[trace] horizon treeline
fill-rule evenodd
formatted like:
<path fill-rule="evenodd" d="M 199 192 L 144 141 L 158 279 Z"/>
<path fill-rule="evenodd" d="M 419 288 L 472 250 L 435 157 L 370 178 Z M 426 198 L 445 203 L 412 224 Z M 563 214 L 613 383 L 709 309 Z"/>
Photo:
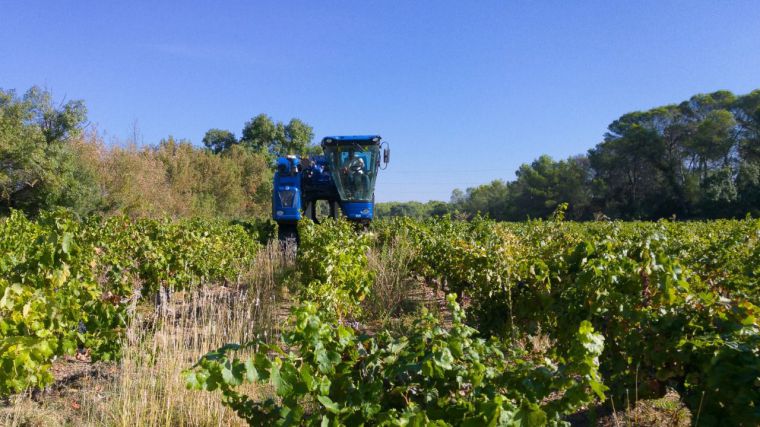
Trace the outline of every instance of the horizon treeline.
<path fill-rule="evenodd" d="M 760 216 L 760 89 L 739 97 L 727 91 L 696 95 L 687 101 L 623 115 L 610 124 L 601 142 L 584 154 L 557 161 L 546 155 L 520 166 L 513 181 L 497 179 L 488 184 L 452 192 L 451 201 L 377 203 L 376 217 L 402 216 L 423 217 L 451 213 L 465 218 L 480 214 L 499 220 L 519 220 L 548 217 L 561 203 L 568 203 L 567 218 L 577 220 L 605 218 L 638 219 L 680 218 L 689 219 Z M 311 144 L 314 137 L 312 127 L 296 118 L 287 123 L 277 122 L 262 113 L 245 123 L 239 139 L 229 130 L 211 129 L 203 136 L 203 147 L 169 137 L 155 145 L 137 146 L 136 137 L 124 144 L 105 144 L 100 134 L 88 125 L 86 105 L 80 100 L 55 105 L 50 92 L 33 87 L 23 95 L 0 89 L 0 216 L 15 208 L 34 216 L 39 211 L 64 206 L 82 215 L 123 213 L 132 216 L 188 216 L 234 218 L 269 217 L 271 208 L 272 168 L 274 157 L 284 154 L 318 154 L 321 148 Z"/>
<path fill-rule="evenodd" d="M 383 203 L 376 210 L 380 216 L 407 216 L 420 217 L 456 212 L 467 218 L 479 213 L 500 220 L 523 220 L 527 218 L 548 218 L 560 203 L 569 203 L 567 218 L 577 220 L 608 218 L 631 219 L 656 219 L 665 218 L 698 219 L 753 216 L 760 216 L 760 89 L 738 97 L 727 90 L 697 95 L 683 102 L 626 114 L 610 124 L 602 141 L 586 153 L 557 161 L 546 155 L 520 166 L 513 181 L 495 180 L 490 183 L 464 190 L 453 190 L 450 203 L 434 202 Z"/>

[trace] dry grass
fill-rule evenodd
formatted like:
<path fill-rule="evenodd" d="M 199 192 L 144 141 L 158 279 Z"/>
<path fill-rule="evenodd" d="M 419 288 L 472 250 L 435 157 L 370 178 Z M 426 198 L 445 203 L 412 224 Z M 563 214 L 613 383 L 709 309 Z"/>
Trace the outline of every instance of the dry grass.
<path fill-rule="evenodd" d="M 241 278 L 241 286 L 234 288 L 206 286 L 195 292 L 174 295 L 170 304 L 161 314 L 137 309 L 126 333 L 123 358 L 118 364 L 102 365 L 56 384 L 40 396 L 21 395 L 14 397 L 5 408 L 0 407 L 0 425 L 21 426 L 78 425 L 103 426 L 224 426 L 244 424 L 233 412 L 222 405 L 219 394 L 186 390 L 181 373 L 192 365 L 204 354 L 228 342 L 244 342 L 259 336 L 273 337 L 278 335 L 280 321 L 280 273 L 288 269 L 289 262 L 274 245 L 262 251 L 256 262 Z M 252 396 L 268 391 L 252 387 L 245 391 Z M 73 365 L 80 362 L 70 360 L 56 363 Z M 112 370 L 113 374 L 101 375 L 96 372 Z"/>
<path fill-rule="evenodd" d="M 666 395 L 658 399 L 640 400 L 636 402 L 627 402 L 623 405 L 619 402 L 608 399 L 605 403 L 592 405 L 570 416 L 566 419 L 572 426 L 581 427 L 591 426 L 604 427 L 687 427 L 692 425 L 692 414 L 685 406 L 680 397 L 675 391 L 669 390 Z"/>
<path fill-rule="evenodd" d="M 118 410 L 105 414 L 105 424 L 130 426 L 137 425 L 226 425 L 239 424 L 235 415 L 222 406 L 218 395 L 189 391 L 185 389 L 181 373 L 199 359 L 203 354 L 228 342 L 244 342 L 255 338 L 256 333 L 264 334 L 271 323 L 264 320 L 255 299 L 243 292 L 218 288 L 189 295 L 174 315 L 171 310 L 156 321 L 153 328 L 131 326 L 130 331 L 130 341 L 121 363 L 121 374 L 114 384 L 112 405 Z M 133 323 L 139 325 L 142 319 L 136 319 Z"/>
<path fill-rule="evenodd" d="M 397 236 L 393 241 L 378 248 L 373 246 L 368 255 L 369 269 L 375 273 L 375 280 L 368 296 L 363 303 L 363 309 L 366 320 L 383 322 L 393 317 L 398 317 L 405 309 L 411 293 L 419 284 L 410 278 L 410 267 L 416 252 L 409 244 L 409 240 L 403 237 Z"/>
<path fill-rule="evenodd" d="M 659 399 L 647 400 L 641 400 L 632 405 L 629 405 L 621 411 L 602 420 L 601 425 L 608 426 L 673 427 L 689 427 L 692 423 L 692 415 L 680 399 L 680 396 L 674 391 L 669 391 L 666 395 Z"/>

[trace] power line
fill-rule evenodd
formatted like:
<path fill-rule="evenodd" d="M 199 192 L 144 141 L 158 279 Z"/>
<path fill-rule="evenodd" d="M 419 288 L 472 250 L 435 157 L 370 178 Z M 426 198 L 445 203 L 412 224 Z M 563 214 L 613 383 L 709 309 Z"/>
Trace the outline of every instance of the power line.
<path fill-rule="evenodd" d="M 419 174 L 431 173 L 436 174 L 441 173 L 445 174 L 468 173 L 494 172 L 509 173 L 514 173 L 514 171 L 510 172 L 506 171 L 503 169 L 490 169 L 468 170 L 458 170 L 454 169 L 436 170 L 402 170 L 388 169 L 388 172 L 398 173 Z"/>
<path fill-rule="evenodd" d="M 383 186 L 384 184 L 406 185 L 412 184 L 419 185 L 453 185 L 457 186 L 468 185 L 482 185 L 482 182 L 435 182 L 415 181 L 411 182 L 411 181 L 398 182 L 388 181 L 382 181 Z"/>

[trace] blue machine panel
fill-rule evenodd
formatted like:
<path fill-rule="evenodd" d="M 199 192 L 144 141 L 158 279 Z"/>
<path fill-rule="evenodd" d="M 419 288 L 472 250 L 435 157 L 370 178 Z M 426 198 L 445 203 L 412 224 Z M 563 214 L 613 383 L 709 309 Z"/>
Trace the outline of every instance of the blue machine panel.
<path fill-rule="evenodd" d="M 346 217 L 351 220 L 370 220 L 373 218 L 374 210 L 374 202 L 350 202 L 344 201 L 340 203 L 341 209 Z"/>
<path fill-rule="evenodd" d="M 296 222 L 302 219 L 301 208 L 302 198 L 300 162 L 296 157 L 283 157 L 278 159 L 277 164 L 277 171 L 275 172 L 272 199 L 272 213 L 274 221 L 285 223 Z"/>

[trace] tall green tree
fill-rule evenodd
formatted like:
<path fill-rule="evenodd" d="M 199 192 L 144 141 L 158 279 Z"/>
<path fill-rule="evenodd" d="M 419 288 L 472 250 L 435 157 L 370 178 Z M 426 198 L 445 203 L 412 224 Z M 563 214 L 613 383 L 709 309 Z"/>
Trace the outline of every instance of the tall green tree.
<path fill-rule="evenodd" d="M 266 151 L 275 157 L 289 154 L 300 155 L 310 154 L 316 150 L 311 144 L 314 137 L 313 128 L 304 122 L 296 118 L 291 119 L 287 124 L 273 121 L 267 114 L 260 114 L 245 123 L 240 142 L 243 146 L 259 152 Z"/>
<path fill-rule="evenodd" d="M 734 113 L 737 121 L 740 127 L 739 144 L 739 153 L 743 161 L 752 162 L 760 162 L 760 88 L 744 96 L 739 97 L 734 106 Z"/>
<path fill-rule="evenodd" d="M 728 110 L 714 110 L 705 115 L 695 126 L 693 136 L 687 141 L 686 148 L 693 168 L 699 172 L 701 179 L 706 179 L 711 168 L 716 166 L 721 168 L 731 166 L 731 150 L 735 146 L 736 122 L 733 115 Z"/>
<path fill-rule="evenodd" d="M 547 155 L 543 155 L 530 164 L 523 164 L 516 173 L 517 179 L 511 185 L 508 206 L 508 215 L 509 219 L 519 220 L 528 217 L 546 217 L 552 214 L 559 204 L 569 203 L 568 218 L 573 219 L 583 219 L 591 216 L 590 208 L 591 196 L 589 184 L 590 178 L 589 163 L 587 157 L 579 156 L 557 162 Z"/>
<path fill-rule="evenodd" d="M 314 137 L 313 128 L 299 119 L 293 117 L 287 125 L 284 125 L 282 133 L 283 137 L 276 151 L 278 155 L 293 154 L 300 155 L 307 154 L 307 151 Z"/>
<path fill-rule="evenodd" d="M 646 121 L 646 115 L 634 113 L 624 116 L 611 124 L 604 141 L 589 151 L 588 156 L 595 173 L 596 192 L 604 211 L 623 218 L 645 218 L 654 205 L 656 211 L 663 200 L 659 189 L 662 188 L 663 176 L 656 163 L 664 156 L 663 145 L 657 133 L 641 121 Z"/>
<path fill-rule="evenodd" d="M 740 159 L 736 181 L 738 197 L 738 215 L 749 213 L 756 217 L 760 217 L 760 90 L 755 90 L 749 94 L 739 97 L 735 103 L 733 111 L 739 126 L 739 133 L 738 152 Z"/>
<path fill-rule="evenodd" d="M 737 216 L 744 214 L 750 214 L 756 217 L 760 217 L 760 162 L 745 161 L 740 164 L 738 175 L 736 179 L 737 205 Z"/>
<path fill-rule="evenodd" d="M 454 190 L 451 199 L 453 209 L 465 213 L 472 215 L 479 214 L 486 215 L 492 218 L 500 220 L 509 219 L 508 206 L 510 187 L 508 183 L 502 180 L 495 180 L 490 183 L 467 189 L 464 193 L 458 190 Z"/>
<path fill-rule="evenodd" d="M 204 145 L 214 153 L 218 154 L 230 149 L 234 145 L 239 142 L 233 133 L 227 130 L 213 128 L 206 132 L 202 141 Z"/>
<path fill-rule="evenodd" d="M 6 211 L 11 208 L 23 210 L 30 214 L 57 206 L 68 206 L 84 214 L 98 207 L 98 190 L 93 176 L 89 175 L 87 165 L 82 165 L 71 145 L 72 141 L 80 137 L 86 124 L 86 108 L 82 100 L 69 101 L 59 106 L 55 105 L 49 92 L 34 86 L 19 98 L 14 91 L 0 90 L 0 211 Z"/>
<path fill-rule="evenodd" d="M 241 145 L 257 152 L 262 152 L 267 151 L 272 152 L 276 147 L 281 137 L 282 129 L 268 115 L 261 113 L 245 123 L 240 140 Z"/>

